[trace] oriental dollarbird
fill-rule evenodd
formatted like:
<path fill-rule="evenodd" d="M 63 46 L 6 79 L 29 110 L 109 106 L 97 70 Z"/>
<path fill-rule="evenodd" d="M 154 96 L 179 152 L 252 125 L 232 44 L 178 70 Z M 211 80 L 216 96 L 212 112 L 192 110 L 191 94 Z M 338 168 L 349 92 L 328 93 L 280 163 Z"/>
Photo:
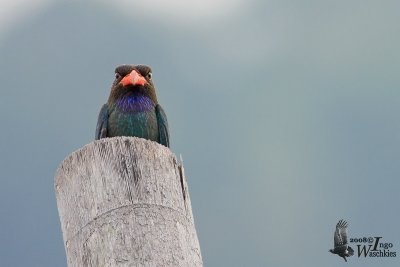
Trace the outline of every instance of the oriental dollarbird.
<path fill-rule="evenodd" d="M 99 113 L 95 136 L 96 140 L 107 137 L 124 136 L 133 136 L 155 141 L 169 148 L 169 134 L 167 118 L 165 112 L 158 103 L 154 85 L 152 79 L 152 71 L 150 67 L 143 65 L 120 65 L 115 70 L 115 77 L 107 103 L 103 105 Z"/>

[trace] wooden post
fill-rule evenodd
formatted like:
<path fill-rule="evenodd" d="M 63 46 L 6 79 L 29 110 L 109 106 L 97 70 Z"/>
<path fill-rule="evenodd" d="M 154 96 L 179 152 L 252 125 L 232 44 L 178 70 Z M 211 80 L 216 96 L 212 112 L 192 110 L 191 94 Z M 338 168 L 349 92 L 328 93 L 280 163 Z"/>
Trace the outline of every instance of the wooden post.
<path fill-rule="evenodd" d="M 55 187 L 57 202 L 67 257 L 68 266 L 202 266 L 202 261 L 199 244 L 194 224 L 188 188 L 182 165 L 177 160 L 174 154 L 167 148 L 154 142 L 134 137 L 107 138 L 92 142 L 69 156 L 62 162 L 55 175 Z"/>

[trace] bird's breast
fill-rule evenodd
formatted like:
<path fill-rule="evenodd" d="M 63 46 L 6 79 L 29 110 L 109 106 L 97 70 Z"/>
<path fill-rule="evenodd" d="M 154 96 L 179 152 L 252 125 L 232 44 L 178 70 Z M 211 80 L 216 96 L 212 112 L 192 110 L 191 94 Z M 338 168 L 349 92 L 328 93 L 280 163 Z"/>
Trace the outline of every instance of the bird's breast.
<path fill-rule="evenodd" d="M 147 139 L 154 141 L 158 141 L 158 126 L 154 103 L 149 98 L 143 97 L 128 97 L 119 99 L 109 114 L 108 137 L 119 136 L 134 136 Z"/>

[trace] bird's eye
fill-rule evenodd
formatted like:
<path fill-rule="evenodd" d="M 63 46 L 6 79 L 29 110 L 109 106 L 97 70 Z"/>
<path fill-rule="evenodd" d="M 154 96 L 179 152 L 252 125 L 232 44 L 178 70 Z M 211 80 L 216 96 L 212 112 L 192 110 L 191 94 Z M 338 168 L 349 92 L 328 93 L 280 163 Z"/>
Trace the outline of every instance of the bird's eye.
<path fill-rule="evenodd" d="M 115 73 L 115 79 L 119 79 L 121 76 L 119 73 Z"/>
<path fill-rule="evenodd" d="M 152 73 L 150 71 L 147 75 L 147 78 L 150 80 L 152 77 Z"/>

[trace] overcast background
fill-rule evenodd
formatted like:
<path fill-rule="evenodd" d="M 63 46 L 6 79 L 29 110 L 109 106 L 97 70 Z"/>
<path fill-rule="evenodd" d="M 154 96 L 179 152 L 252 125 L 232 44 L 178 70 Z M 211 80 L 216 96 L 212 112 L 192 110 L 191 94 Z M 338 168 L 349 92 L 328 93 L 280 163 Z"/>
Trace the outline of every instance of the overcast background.
<path fill-rule="evenodd" d="M 400 193 L 400 74 L 400 1 L 320 1 L 236 0 L 166 1 L 161 0 L 131 1 L 102 1 L 0 0 L 0 171 L 0 260 L 2 266 L 67 266 L 53 187 L 54 174 L 61 161 L 70 153 L 93 140 L 98 111 L 108 96 L 115 66 L 125 63 L 143 63 L 152 66 L 159 99 L 168 116 L 174 153 L 183 155 L 197 229 L 205 266 L 341 266 L 344 260 L 327 252 L 332 246 L 335 225 L 340 218 L 348 220 L 350 237 L 383 236 L 382 242 L 392 242 L 397 258 L 349 258 L 348 266 L 399 266 L 400 248 Z"/>

